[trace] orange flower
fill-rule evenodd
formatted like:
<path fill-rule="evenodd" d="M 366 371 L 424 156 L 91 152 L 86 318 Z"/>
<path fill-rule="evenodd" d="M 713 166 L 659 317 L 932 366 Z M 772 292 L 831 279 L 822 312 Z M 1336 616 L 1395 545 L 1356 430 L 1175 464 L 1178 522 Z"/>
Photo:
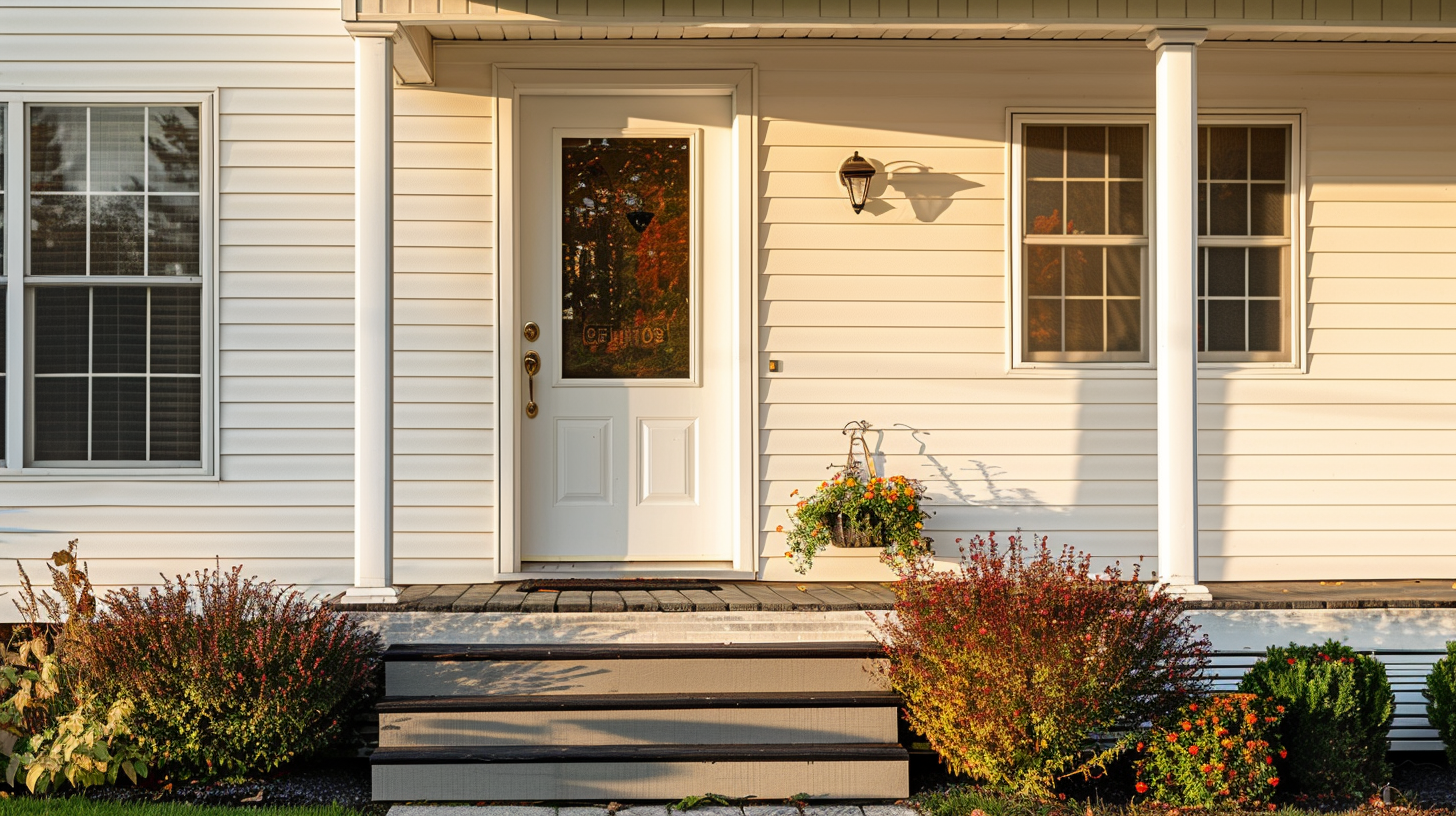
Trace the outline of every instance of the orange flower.
<path fill-rule="evenodd" d="M 1276 787 L 1279 783 L 1279 777 L 1272 777 L 1268 779 L 1268 783 L 1272 786 Z"/>
<path fill-rule="evenodd" d="M 798 509 L 803 509 L 807 504 L 807 500 L 801 500 L 796 505 Z"/>
<path fill-rule="evenodd" d="M 790 498 L 799 494 L 799 490 L 798 489 L 794 489 L 790 494 Z"/>
<path fill-rule="evenodd" d="M 1200 769 L 1202 773 L 1207 774 L 1213 772 L 1213 766 L 1208 764 L 1203 764 Z"/>
<path fill-rule="evenodd" d="M 1145 783 L 1140 781 L 1135 784 L 1135 789 L 1137 793 L 1146 793 L 1148 789 L 1148 785 Z"/>
<path fill-rule="evenodd" d="M 1193 745 L 1188 747 L 1188 754 L 1196 756 L 1198 753 L 1199 749 L 1197 745 Z"/>
<path fill-rule="evenodd" d="M 1181 723 L 1182 730 L 1186 731 L 1191 731 L 1193 727 L 1191 723 L 1185 721 Z"/>
<path fill-rule="evenodd" d="M 1178 741 L 1179 735 L 1176 733 L 1169 733 L 1166 738 L 1169 743 L 1174 743 Z"/>
<path fill-rule="evenodd" d="M 776 532 L 783 532 L 783 526 L 779 524 L 776 528 Z"/>

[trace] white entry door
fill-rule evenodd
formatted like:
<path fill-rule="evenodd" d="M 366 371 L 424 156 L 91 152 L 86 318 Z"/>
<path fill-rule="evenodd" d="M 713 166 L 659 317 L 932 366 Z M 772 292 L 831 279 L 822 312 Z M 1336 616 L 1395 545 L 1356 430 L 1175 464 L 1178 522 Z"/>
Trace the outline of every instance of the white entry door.
<path fill-rule="evenodd" d="M 517 173 L 519 242 L 516 427 L 520 429 L 519 535 L 521 568 L 658 572 L 727 566 L 733 561 L 732 328 L 736 306 L 732 269 L 732 110 L 730 97 L 698 95 L 531 95 L 520 98 Z"/>

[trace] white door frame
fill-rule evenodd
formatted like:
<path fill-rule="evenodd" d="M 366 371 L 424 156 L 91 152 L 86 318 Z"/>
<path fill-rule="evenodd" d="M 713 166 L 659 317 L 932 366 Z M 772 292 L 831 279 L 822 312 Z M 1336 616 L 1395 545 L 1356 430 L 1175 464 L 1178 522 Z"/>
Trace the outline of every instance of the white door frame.
<path fill-rule="evenodd" d="M 530 577 L 521 571 L 519 518 L 521 513 L 519 412 L 523 382 L 519 363 L 522 319 L 516 300 L 516 285 L 520 272 L 520 228 L 517 222 L 519 103 L 524 95 L 728 95 L 732 105 L 733 182 L 731 210 L 736 217 L 731 264 L 737 298 L 731 339 L 734 355 L 732 484 L 736 491 L 731 537 L 735 544 L 732 570 L 683 570 L 707 577 L 756 578 L 758 559 L 757 452 L 759 447 L 756 414 L 758 383 L 754 375 L 757 353 L 757 200 L 755 183 L 757 160 L 756 70 L 752 67 L 717 69 L 558 69 L 494 65 L 493 145 L 497 262 L 494 272 L 496 353 L 492 365 L 497 392 L 495 403 L 495 577 L 498 581 Z M 591 570 L 572 570 L 572 576 L 593 577 Z"/>

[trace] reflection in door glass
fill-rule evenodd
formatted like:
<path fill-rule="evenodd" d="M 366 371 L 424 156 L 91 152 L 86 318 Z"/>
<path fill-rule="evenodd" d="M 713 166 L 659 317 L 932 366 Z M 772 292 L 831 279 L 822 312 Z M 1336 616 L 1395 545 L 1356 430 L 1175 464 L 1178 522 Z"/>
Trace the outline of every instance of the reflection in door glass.
<path fill-rule="evenodd" d="M 691 149 L 688 137 L 562 139 L 562 378 L 683 379 L 690 377 L 691 319 L 690 200 Z"/>

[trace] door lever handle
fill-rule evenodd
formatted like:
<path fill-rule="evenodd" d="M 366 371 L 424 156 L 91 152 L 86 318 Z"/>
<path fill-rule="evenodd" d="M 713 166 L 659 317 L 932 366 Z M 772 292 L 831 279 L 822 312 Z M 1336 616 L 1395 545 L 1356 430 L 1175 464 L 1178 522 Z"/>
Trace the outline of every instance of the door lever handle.
<path fill-rule="evenodd" d="M 538 413 L 538 406 L 534 398 L 534 376 L 539 373 L 541 365 L 541 359 L 538 353 L 533 350 L 525 354 L 523 362 L 525 372 L 528 378 L 528 401 L 525 408 L 527 418 L 535 418 Z"/>

